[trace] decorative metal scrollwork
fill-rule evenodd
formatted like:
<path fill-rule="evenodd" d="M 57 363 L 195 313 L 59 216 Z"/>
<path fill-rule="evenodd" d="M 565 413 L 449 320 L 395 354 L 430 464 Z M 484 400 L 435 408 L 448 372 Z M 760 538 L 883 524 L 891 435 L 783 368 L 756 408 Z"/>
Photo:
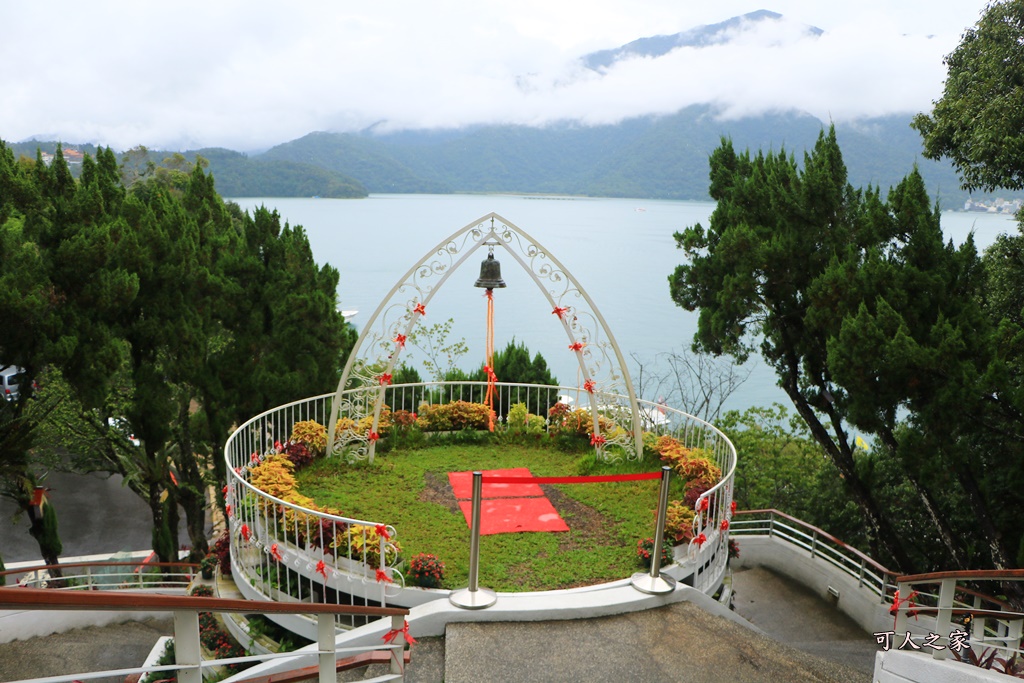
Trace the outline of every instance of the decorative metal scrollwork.
<path fill-rule="evenodd" d="M 373 458 L 386 389 L 408 337 L 425 313 L 433 296 L 452 273 L 483 245 L 503 247 L 528 273 L 550 303 L 569 340 L 569 348 L 575 352 L 580 370 L 581 388 L 588 398 L 593 429 L 592 442 L 601 458 L 615 460 L 623 454 L 632 459 L 642 457 L 641 423 L 636 398 L 623 355 L 606 323 L 581 285 L 545 248 L 519 228 L 493 212 L 473 222 L 441 242 L 399 280 L 374 312 L 353 348 L 335 394 L 329 428 L 329 452 L 352 460 Z M 612 395 L 628 396 L 627 405 Z M 606 431 L 601 424 L 615 426 Z"/>

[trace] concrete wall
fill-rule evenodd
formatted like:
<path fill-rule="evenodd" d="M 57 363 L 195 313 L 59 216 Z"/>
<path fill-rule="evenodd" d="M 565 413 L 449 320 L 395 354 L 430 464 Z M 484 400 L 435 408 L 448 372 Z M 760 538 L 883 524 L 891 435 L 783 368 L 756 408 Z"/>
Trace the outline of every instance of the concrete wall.
<path fill-rule="evenodd" d="M 736 536 L 741 550 L 740 557 L 731 561 L 734 568 L 761 566 L 788 577 L 805 586 L 822 599 L 835 601 L 837 608 L 849 616 L 869 634 L 893 629 L 893 618 L 888 612 L 889 606 L 870 590 L 858 586 L 858 581 L 821 557 L 811 557 L 810 552 L 785 541 L 766 536 Z M 837 601 L 829 593 L 830 586 L 840 594 Z"/>
<path fill-rule="evenodd" d="M 168 611 L 154 612 L 124 612 L 77 610 L 52 610 L 22 611 L 0 611 L 0 643 L 65 632 L 73 629 L 100 626 L 132 621 L 141 621 L 154 618 L 165 619 L 171 617 Z"/>
<path fill-rule="evenodd" d="M 971 665 L 949 660 L 936 660 L 928 655 L 910 651 L 890 650 L 886 652 L 880 651 L 876 656 L 876 663 L 873 678 L 874 683 L 1005 683 L 1013 679 L 1003 674 L 979 668 Z"/>

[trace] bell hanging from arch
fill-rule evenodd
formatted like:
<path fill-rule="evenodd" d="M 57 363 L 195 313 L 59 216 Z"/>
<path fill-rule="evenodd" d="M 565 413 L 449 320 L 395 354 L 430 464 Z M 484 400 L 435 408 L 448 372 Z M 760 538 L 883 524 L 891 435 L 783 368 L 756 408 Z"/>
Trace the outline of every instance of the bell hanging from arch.
<path fill-rule="evenodd" d="M 481 262 L 480 276 L 474 286 L 480 288 L 490 289 L 499 288 L 505 288 L 506 284 L 501 277 L 500 266 L 500 262 L 493 257 L 493 246 L 486 259 Z"/>

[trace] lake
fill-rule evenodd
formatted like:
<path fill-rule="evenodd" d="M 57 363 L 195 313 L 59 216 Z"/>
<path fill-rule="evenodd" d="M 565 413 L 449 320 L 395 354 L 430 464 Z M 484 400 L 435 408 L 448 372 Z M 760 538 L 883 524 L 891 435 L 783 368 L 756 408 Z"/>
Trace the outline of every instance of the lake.
<path fill-rule="evenodd" d="M 688 350 L 696 327 L 696 314 L 677 308 L 668 295 L 668 278 L 682 259 L 672 233 L 699 222 L 706 225 L 715 203 L 703 202 L 504 195 L 373 195 L 365 199 L 250 198 L 234 199 L 244 210 L 264 205 L 277 210 L 285 221 L 306 229 L 316 262 L 331 264 L 341 272 L 338 293 L 341 309 L 360 311 L 351 321 L 360 328 L 399 279 L 447 236 L 493 211 L 533 237 L 577 279 L 601 311 L 624 354 L 644 362 L 645 372 L 668 373 L 663 353 Z M 525 272 L 500 248 L 494 254 L 502 263 L 502 277 L 509 286 L 495 291 L 495 349 L 502 349 L 512 338 L 544 356 L 554 374 L 562 384 L 580 385 L 574 355 L 566 347 L 566 338 L 549 305 Z M 467 370 L 482 363 L 487 311 L 482 290 L 473 287 L 485 252 L 479 250 L 433 298 L 425 324 L 454 320 L 453 339 L 464 338 L 471 351 L 458 364 Z M 1012 216 L 980 213 L 944 212 L 941 220 L 947 237 L 960 244 L 973 229 L 979 249 L 993 242 L 997 234 L 1017 230 Z M 737 409 L 779 402 L 789 406 L 788 397 L 776 386 L 774 372 L 752 357 L 750 377 L 725 405 Z M 658 398 L 650 384 L 644 398 Z M 629 360 L 629 373 L 636 375 L 637 363 Z"/>

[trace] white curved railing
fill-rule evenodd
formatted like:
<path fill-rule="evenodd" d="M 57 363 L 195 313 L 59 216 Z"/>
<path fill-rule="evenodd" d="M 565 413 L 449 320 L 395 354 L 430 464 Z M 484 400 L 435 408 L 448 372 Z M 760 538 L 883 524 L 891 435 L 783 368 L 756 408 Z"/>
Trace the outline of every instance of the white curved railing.
<path fill-rule="evenodd" d="M 331 393 L 287 404 L 264 412 L 241 425 L 226 442 L 225 455 L 229 469 L 228 500 L 232 507 L 230 520 L 232 567 L 240 591 L 248 598 L 374 605 L 392 603 L 403 584 L 403 577 L 391 564 L 390 540 L 401 534 L 385 520 L 361 520 L 312 510 L 275 498 L 251 485 L 247 479 L 248 467 L 289 439 L 295 423 L 311 419 L 323 425 L 330 415 Z M 721 481 L 699 498 L 697 507 L 705 506 L 694 522 L 694 536 L 703 540 L 674 548 L 675 560 L 685 566 L 683 581 L 709 592 L 718 586 L 725 571 L 728 533 L 722 522 L 731 519 L 732 485 L 736 461 L 735 449 L 723 432 L 698 418 L 666 406 L 647 401 L 638 401 L 646 432 L 671 436 L 688 448 L 703 448 L 722 472 Z M 393 411 L 419 412 L 422 406 L 458 401 L 481 402 L 487 382 L 397 384 L 386 387 L 386 405 Z M 560 401 L 581 404 L 586 393 L 578 387 L 499 383 L 494 405 L 500 424 L 514 404 L 525 403 L 531 413 L 547 417 L 549 408 Z M 355 554 L 350 550 L 338 556 L 328 542 L 352 528 L 385 529 L 390 539 L 378 538 L 380 544 L 369 553 Z M 599 411 L 613 420 L 629 397 L 601 394 Z M 445 592 L 403 591 L 402 606 L 410 606 L 445 596 Z M 282 622 L 282 626 L 300 633 L 310 632 L 312 620 L 304 624 Z M 345 393 L 380 392 L 380 386 L 366 386 Z"/>

